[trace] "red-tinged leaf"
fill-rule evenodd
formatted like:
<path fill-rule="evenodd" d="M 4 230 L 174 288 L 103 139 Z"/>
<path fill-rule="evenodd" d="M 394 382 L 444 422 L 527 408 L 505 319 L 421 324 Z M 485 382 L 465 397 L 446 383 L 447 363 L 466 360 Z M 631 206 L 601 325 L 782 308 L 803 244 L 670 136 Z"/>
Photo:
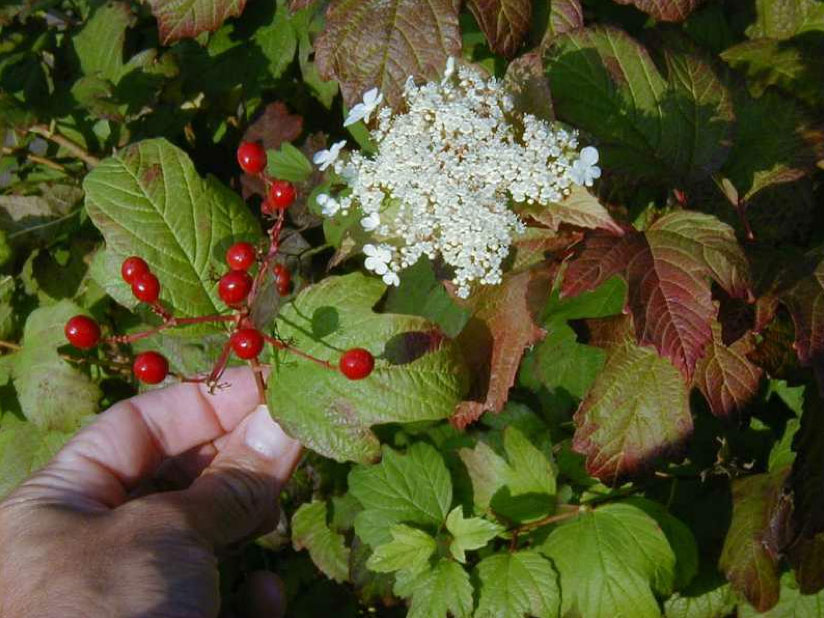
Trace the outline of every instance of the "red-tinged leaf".
<path fill-rule="evenodd" d="M 729 346 L 724 345 L 722 340 L 721 325 L 713 322 L 712 329 L 713 339 L 706 351 L 705 356 L 697 363 L 694 378 L 694 384 L 701 392 L 709 404 L 711 412 L 717 417 L 725 419 L 738 418 L 746 406 L 757 393 L 763 370 L 751 362 L 746 356 L 755 348 L 752 335 L 746 335 Z"/>
<path fill-rule="evenodd" d="M 277 150 L 283 142 L 290 142 L 298 138 L 303 130 L 303 120 L 302 116 L 290 113 L 286 105 L 280 101 L 276 101 L 267 105 L 255 121 L 250 124 L 244 133 L 243 141 L 261 142 L 266 150 Z M 264 183 L 256 176 L 244 174 L 240 177 L 244 200 L 254 194 L 263 195 L 265 190 Z"/>
<path fill-rule="evenodd" d="M 615 0 L 621 4 L 631 4 L 660 21 L 668 21 L 673 22 L 682 21 L 701 4 L 704 0 Z"/>
<path fill-rule="evenodd" d="M 610 232 L 614 235 L 621 235 L 625 232 L 612 218 L 604 206 L 600 204 L 598 198 L 582 187 L 572 187 L 570 194 L 561 201 L 544 205 L 533 205 L 525 206 L 520 212 L 531 217 L 540 223 L 552 229 L 557 229 L 563 223 L 583 228 L 598 229 Z"/>
<path fill-rule="evenodd" d="M 517 271 L 531 267 L 540 262 L 545 260 L 548 254 L 554 254 L 564 252 L 583 238 L 583 233 L 579 231 L 569 230 L 558 232 L 543 228 L 529 226 L 524 233 L 516 238 L 513 244 L 515 256 L 511 267 L 512 271 Z"/>
<path fill-rule="evenodd" d="M 509 63 L 505 77 L 505 86 L 512 95 L 516 109 L 522 112 L 531 114 L 539 118 L 550 121 L 554 120 L 554 115 L 549 87 L 549 82 L 546 76 L 540 51 L 531 51 L 523 54 Z"/>
<path fill-rule="evenodd" d="M 430 80 L 439 79 L 448 57 L 460 55 L 461 39 L 458 21 L 460 0 L 332 0 L 326 15 L 326 29 L 315 42 L 315 53 L 318 70 L 324 79 L 334 79 L 340 82 L 345 102 L 350 107 L 357 102 L 365 91 L 377 86 L 391 106 L 399 105 L 403 85 L 408 77 Z"/>
<path fill-rule="evenodd" d="M 550 12 L 547 30 L 542 41 L 542 47 L 554 37 L 583 27 L 584 26 L 583 11 L 579 0 L 552 0 L 550 3 Z"/>
<path fill-rule="evenodd" d="M 475 421 L 486 411 L 500 412 L 507 400 L 509 389 L 514 383 L 521 358 L 526 348 L 537 342 L 546 334 L 535 322 L 535 316 L 546 300 L 551 286 L 551 268 L 539 268 L 507 276 L 501 285 L 481 288 L 467 303 L 474 313 L 458 338 L 458 343 L 462 350 L 476 382 L 472 388 L 473 400 L 460 402 L 451 421 L 458 427 L 463 427 Z"/>
<path fill-rule="evenodd" d="M 719 562 L 719 566 L 736 591 L 742 594 L 761 613 L 775 605 L 779 597 L 779 581 L 775 549 L 769 541 L 772 514 L 780 496 L 782 487 L 788 471 L 784 469 L 772 474 L 758 474 L 733 481 L 732 488 L 733 511 L 730 526 L 725 539 Z"/>
<path fill-rule="evenodd" d="M 718 312 L 711 299 L 709 279 L 713 279 L 733 297 L 749 295 L 748 269 L 746 259 L 736 241 L 732 228 L 708 215 L 689 211 L 678 211 L 665 216 L 654 223 L 643 233 L 629 232 L 620 237 L 598 231 L 589 236 L 580 253 L 570 264 L 564 276 L 562 295 L 571 296 L 593 289 L 615 274 L 623 276 L 628 284 L 628 306 L 633 315 L 638 343 L 654 345 L 661 355 L 672 360 L 689 381 L 692 376 L 695 365 L 712 339 L 711 323 Z"/>
<path fill-rule="evenodd" d="M 659 357 L 652 348 L 638 346 L 629 340 L 609 349 L 606 364 L 574 416 L 576 430 L 573 439 L 573 449 L 587 456 L 587 471 L 606 483 L 617 484 L 626 478 L 647 472 L 659 458 L 679 456 L 692 431 L 692 419 L 689 408 L 688 391 L 678 370 L 666 359 Z"/>
<path fill-rule="evenodd" d="M 228 18 L 240 15 L 245 8 L 246 0 L 148 0 L 153 14 L 157 19 L 161 43 L 167 45 L 183 38 L 194 37 L 205 31 L 214 31 Z"/>
<path fill-rule="evenodd" d="M 807 365 L 819 362 L 824 362 L 824 260 L 821 260 L 810 274 L 799 279 L 779 297 L 790 312 L 795 326 L 795 349 L 802 364 Z"/>
<path fill-rule="evenodd" d="M 468 8 L 474 16 L 485 35 L 490 47 L 494 52 L 509 58 L 513 57 L 520 47 L 529 31 L 532 12 L 532 0 L 468 0 Z"/>

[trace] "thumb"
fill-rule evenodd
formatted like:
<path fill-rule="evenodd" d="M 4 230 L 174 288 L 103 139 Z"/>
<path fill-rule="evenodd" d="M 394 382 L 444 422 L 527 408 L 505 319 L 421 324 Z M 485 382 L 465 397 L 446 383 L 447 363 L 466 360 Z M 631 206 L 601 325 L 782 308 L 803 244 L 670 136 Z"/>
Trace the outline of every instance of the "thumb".
<path fill-rule="evenodd" d="M 219 454 L 189 488 L 179 493 L 180 503 L 193 527 L 216 547 L 222 547 L 271 530 L 277 522 L 277 499 L 279 492 L 299 461 L 302 449 L 299 443 L 287 435 L 273 419 L 265 405 L 260 405 L 233 430 Z"/>

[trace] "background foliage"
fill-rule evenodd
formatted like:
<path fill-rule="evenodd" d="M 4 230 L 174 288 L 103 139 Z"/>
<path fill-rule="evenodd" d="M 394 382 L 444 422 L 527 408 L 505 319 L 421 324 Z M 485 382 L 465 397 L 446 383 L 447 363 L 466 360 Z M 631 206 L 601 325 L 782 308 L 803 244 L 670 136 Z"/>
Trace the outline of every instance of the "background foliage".
<path fill-rule="evenodd" d="M 137 391 L 128 371 L 129 353 L 152 347 L 166 354 L 178 376 L 204 371 L 214 363 L 224 336 L 217 327 L 200 326 L 82 355 L 64 345 L 63 325 L 68 316 L 87 311 L 114 333 L 144 329 L 154 318 L 136 307 L 117 273 L 124 255 L 142 254 L 163 283 L 162 300 L 183 316 L 219 310 L 215 277 L 230 241 L 260 239 L 260 183 L 239 174 L 233 154 L 240 139 L 261 140 L 269 152 L 269 173 L 296 182 L 300 197 L 290 213 L 283 258 L 295 272 L 298 294 L 284 307 L 273 288 L 254 309 L 255 321 L 324 358 L 357 343 L 380 358 L 374 375 L 358 384 L 294 358 L 271 355 L 270 407 L 286 428 L 312 449 L 285 492 L 278 530 L 222 564 L 226 603 L 250 570 L 270 567 L 286 580 L 291 615 L 549 616 L 698 618 L 824 616 L 824 237 L 823 204 L 824 4 L 819 0 L 290 0 L 194 0 L 188 3 L 75 0 L 10 1 L 0 6 L 0 496 L 44 462 L 92 415 Z M 531 227 L 515 247 L 506 281 L 459 304 L 440 283 L 438 266 L 419 261 L 391 291 L 361 272 L 352 220 L 323 221 L 313 199 L 325 181 L 309 162 L 312 153 L 339 138 L 370 149 L 362 124 L 342 130 L 344 111 L 374 85 L 395 105 L 405 78 L 437 79 L 450 55 L 459 55 L 507 81 L 522 109 L 577 126 L 598 147 L 604 172 L 595 196 L 582 192 L 550 208 L 523 212 Z"/>

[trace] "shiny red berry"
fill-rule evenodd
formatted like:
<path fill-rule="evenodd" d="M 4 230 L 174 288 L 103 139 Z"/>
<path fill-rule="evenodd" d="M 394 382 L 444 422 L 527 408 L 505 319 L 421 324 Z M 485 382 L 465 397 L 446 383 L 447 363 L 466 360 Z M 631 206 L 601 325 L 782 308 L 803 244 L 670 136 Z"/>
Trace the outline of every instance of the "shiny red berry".
<path fill-rule="evenodd" d="M 135 376 L 138 380 L 147 384 L 157 384 L 163 381 L 168 374 L 168 362 L 166 358 L 158 352 L 152 351 L 148 351 L 139 354 L 135 357 L 132 368 Z"/>
<path fill-rule="evenodd" d="M 231 306 L 240 304 L 245 300 L 252 288 L 253 281 L 250 275 L 244 271 L 231 271 L 219 279 L 218 290 L 219 296 L 226 304 Z"/>
<path fill-rule="evenodd" d="M 240 166 L 243 171 L 249 174 L 258 174 L 265 168 L 267 160 L 266 154 L 262 145 L 257 142 L 242 142 L 237 150 L 237 159 Z"/>
<path fill-rule="evenodd" d="M 263 349 L 264 341 L 262 334 L 256 329 L 252 328 L 242 328 L 234 332 L 231 338 L 231 345 L 236 355 L 240 358 L 246 360 L 256 358 Z"/>
<path fill-rule="evenodd" d="M 374 357 L 368 350 L 361 348 L 353 348 L 344 352 L 339 361 L 339 367 L 342 373 L 348 378 L 352 380 L 359 380 L 367 377 L 372 371 L 374 367 Z"/>
<path fill-rule="evenodd" d="M 70 344 L 79 349 L 88 349 L 93 347 L 99 342 L 100 336 L 100 328 L 97 322 L 93 319 L 84 315 L 77 315 L 68 320 L 64 328 L 65 335 Z"/>
<path fill-rule="evenodd" d="M 143 259 L 137 256 L 130 256 L 123 261 L 121 268 L 121 274 L 124 281 L 129 284 L 132 284 L 135 278 L 139 275 L 150 272 L 149 266 Z"/>
<path fill-rule="evenodd" d="M 256 257 L 256 251 L 253 245 L 247 242 L 237 242 L 230 246 L 226 253 L 225 259 L 230 269 L 233 270 L 243 271 L 247 270 L 255 263 Z"/>
<path fill-rule="evenodd" d="M 277 210 L 283 210 L 289 207 L 295 201 L 296 193 L 294 186 L 290 182 L 283 180 L 274 180 L 269 189 L 267 203 L 263 206 L 269 208 L 269 212 L 273 212 Z"/>
<path fill-rule="evenodd" d="M 134 296 L 139 300 L 146 303 L 153 303 L 157 301 L 160 293 L 160 285 L 159 281 L 155 275 L 149 272 L 145 272 L 134 277 L 131 285 Z"/>
<path fill-rule="evenodd" d="M 273 272 L 275 279 L 276 288 L 280 296 L 285 296 L 289 294 L 291 282 L 291 273 L 286 267 L 281 264 L 275 264 L 273 268 Z"/>

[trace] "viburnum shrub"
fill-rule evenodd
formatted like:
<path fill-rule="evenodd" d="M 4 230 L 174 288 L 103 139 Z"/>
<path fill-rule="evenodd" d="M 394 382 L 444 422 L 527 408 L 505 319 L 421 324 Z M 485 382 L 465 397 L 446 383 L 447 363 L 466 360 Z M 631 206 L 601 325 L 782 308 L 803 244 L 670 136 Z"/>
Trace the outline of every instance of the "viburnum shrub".
<path fill-rule="evenodd" d="M 258 568 L 278 571 L 285 583 L 289 616 L 692 618 L 821 616 L 824 598 L 824 147 L 822 69 L 824 11 L 820 0 L 465 0 L 313 0 L 102 3 L 63 1 L 5 3 L 0 10 L 0 489 L 2 497 L 100 411 L 133 394 L 184 380 L 202 382 L 213 392 L 231 389 L 225 368 L 246 364 L 257 377 L 258 396 L 284 430 L 306 446 L 306 456 L 280 495 L 282 517 L 275 530 L 220 563 L 225 612 L 243 615 L 233 596 Z"/>

